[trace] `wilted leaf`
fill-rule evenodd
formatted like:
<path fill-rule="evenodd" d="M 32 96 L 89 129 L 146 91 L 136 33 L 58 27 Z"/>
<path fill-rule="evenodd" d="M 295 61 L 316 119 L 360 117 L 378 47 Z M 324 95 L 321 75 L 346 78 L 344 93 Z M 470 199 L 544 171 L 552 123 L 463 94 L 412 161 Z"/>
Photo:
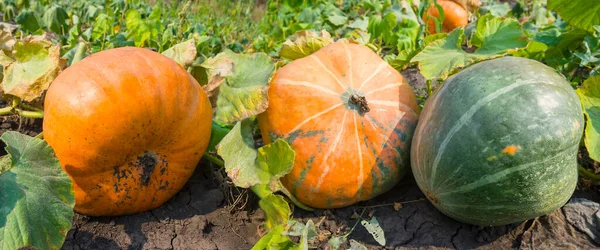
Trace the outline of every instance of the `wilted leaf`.
<path fill-rule="evenodd" d="M 39 249 L 60 249 L 68 232 L 72 225 L 73 209 L 75 202 L 73 187 L 70 179 L 62 169 L 50 146 L 43 140 L 31 137 L 12 131 L 7 131 L 0 137 L 7 145 L 6 149 L 9 155 L 0 158 L 0 210 L 0 249 L 18 249 L 22 247 L 30 246 Z"/>
<path fill-rule="evenodd" d="M 5 51 L 3 52 L 8 53 L 13 50 L 14 45 L 16 42 L 16 40 L 12 35 L 11 31 L 6 30 L 4 29 L 0 29 L 0 50 Z"/>
<path fill-rule="evenodd" d="M 186 68 L 194 62 L 196 55 L 195 39 L 191 39 L 184 42 L 177 44 L 161 53 L 172 59 L 178 63 L 185 68 Z"/>
<path fill-rule="evenodd" d="M 57 5 L 53 5 L 52 7 L 48 8 L 44 14 L 43 19 L 46 26 L 49 30 L 55 33 L 60 34 L 66 34 L 69 28 L 66 20 L 69 18 L 67 13 L 61 6 Z"/>
<path fill-rule="evenodd" d="M 308 242 L 309 241 L 313 239 L 317 234 L 315 226 L 312 220 L 308 220 L 302 231 L 302 233 L 299 244 L 300 249 L 304 250 L 308 250 L 309 249 Z"/>
<path fill-rule="evenodd" d="M 61 68 L 59 55 L 60 51 L 60 47 L 40 37 L 29 37 L 17 42 L 14 46 L 12 57 L 13 63 L 8 63 L 4 62 L 4 76 L 1 87 L 3 92 L 20 98 L 27 101 L 31 101 L 41 95 L 43 91 L 47 89 L 49 85 L 60 72 Z M 5 53 L 0 50 L 0 55 Z"/>
<path fill-rule="evenodd" d="M 481 5 L 481 4 L 480 0 L 450 0 L 458 4 L 462 7 L 470 12 L 472 12 L 478 9 Z"/>
<path fill-rule="evenodd" d="M 358 242 L 352 239 L 350 239 L 350 250 L 368 250 L 365 246 Z"/>
<path fill-rule="evenodd" d="M 590 158 L 596 161 L 600 161 L 600 76 L 589 77 L 583 84 L 582 87 L 576 90 L 577 93 L 583 105 L 585 115 L 587 119 L 586 120 L 584 142 L 589 154 Z"/>
<path fill-rule="evenodd" d="M 289 205 L 281 195 L 271 194 L 259 200 L 259 205 L 264 212 L 266 217 L 265 226 L 267 229 L 271 229 L 278 225 L 285 225 L 290 217 L 291 215 L 291 211 Z"/>
<path fill-rule="evenodd" d="M 340 249 L 341 245 L 347 241 L 347 237 L 343 236 L 332 236 L 328 242 L 329 247 L 334 250 Z"/>
<path fill-rule="evenodd" d="M 396 202 L 395 201 L 393 206 L 395 211 L 399 211 L 403 206 L 402 203 Z"/>
<path fill-rule="evenodd" d="M 571 25 L 588 31 L 593 31 L 593 25 L 600 25 L 600 0 L 548 0 L 548 8 L 555 11 L 566 21 Z"/>
<path fill-rule="evenodd" d="M 370 221 L 363 220 L 361 221 L 361 225 L 365 227 L 365 228 L 381 246 L 385 246 L 386 242 L 386 241 L 383 229 L 380 227 L 379 223 L 375 217 L 371 217 Z"/>
<path fill-rule="evenodd" d="M 214 119 L 220 122 L 231 124 L 246 118 L 260 113 L 266 110 L 268 103 L 267 96 L 268 82 L 275 68 L 274 64 L 271 62 L 270 57 L 263 53 L 247 54 L 237 54 L 229 50 L 226 50 L 213 58 L 208 59 L 202 66 L 207 69 L 208 75 L 208 85 L 203 86 L 210 96 L 216 95 L 216 106 L 214 115 Z"/>
<path fill-rule="evenodd" d="M 310 30 L 303 30 L 297 32 L 292 36 L 291 40 L 286 40 L 282 45 L 282 47 L 279 53 L 280 57 L 289 60 L 295 60 L 310 55 L 315 52 L 331 43 L 335 42 L 327 31 L 322 30 L 320 34 Z"/>

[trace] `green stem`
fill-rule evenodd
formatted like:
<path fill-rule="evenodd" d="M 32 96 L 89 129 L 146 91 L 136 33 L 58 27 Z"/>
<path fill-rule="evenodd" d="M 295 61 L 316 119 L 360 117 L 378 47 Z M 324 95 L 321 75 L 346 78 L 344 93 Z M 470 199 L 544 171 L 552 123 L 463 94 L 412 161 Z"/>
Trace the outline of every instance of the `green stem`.
<path fill-rule="evenodd" d="M 13 107 L 9 106 L 8 107 L 0 108 L 0 115 L 9 115 L 13 114 Z"/>
<path fill-rule="evenodd" d="M 280 184 L 281 187 L 283 187 L 279 190 L 286 195 L 297 207 L 299 207 L 304 210 L 309 211 L 314 211 L 314 209 L 303 204 L 298 200 L 284 187 Z"/>
<path fill-rule="evenodd" d="M 28 118 L 32 118 L 36 119 L 37 118 L 43 118 L 44 114 L 43 112 L 37 111 L 29 111 L 16 108 L 17 109 L 15 109 L 20 116 Z"/>
<path fill-rule="evenodd" d="M 21 101 L 21 99 L 17 97 L 14 97 L 12 100 L 12 108 L 16 108 L 20 105 Z"/>
<path fill-rule="evenodd" d="M 217 157 L 210 154 L 211 153 L 205 152 L 203 156 L 206 159 L 212 163 L 221 167 L 224 167 L 224 161 Z"/>
<path fill-rule="evenodd" d="M 432 95 L 432 89 L 431 80 L 427 80 L 426 82 L 427 86 L 427 89 L 428 97 Z"/>
<path fill-rule="evenodd" d="M 41 132 L 35 136 L 35 138 L 42 139 L 44 138 L 43 133 L 43 131 Z"/>
<path fill-rule="evenodd" d="M 583 177 L 591 180 L 596 184 L 600 183 L 600 175 L 595 174 L 589 171 L 580 165 L 578 165 L 579 175 Z"/>
<path fill-rule="evenodd" d="M 23 103 L 21 105 L 22 107 L 27 109 L 31 111 L 34 111 L 43 112 L 43 110 L 27 104 Z"/>
<path fill-rule="evenodd" d="M 254 192 L 260 199 L 264 199 L 269 195 L 273 193 L 268 186 L 269 185 L 260 184 L 259 185 L 255 185 L 250 187 L 250 190 Z"/>

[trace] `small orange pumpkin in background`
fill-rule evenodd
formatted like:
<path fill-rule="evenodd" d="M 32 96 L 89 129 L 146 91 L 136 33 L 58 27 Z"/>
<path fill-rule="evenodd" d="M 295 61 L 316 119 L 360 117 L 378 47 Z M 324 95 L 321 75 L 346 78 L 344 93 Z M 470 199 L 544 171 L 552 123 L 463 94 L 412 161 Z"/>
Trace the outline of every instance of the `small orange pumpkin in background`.
<path fill-rule="evenodd" d="M 442 23 L 442 32 L 446 33 L 450 32 L 458 27 L 465 27 L 468 23 L 469 12 L 462 6 L 455 2 L 451 0 L 438 0 L 437 2 L 442 8 L 444 12 L 444 19 Z M 423 15 L 423 20 L 426 22 L 428 30 L 431 34 L 436 34 L 435 18 L 440 18 L 440 14 L 438 10 L 432 1 L 431 5 Z"/>
<path fill-rule="evenodd" d="M 54 150 L 63 168 L 73 181 L 76 201 L 75 210 L 80 213 L 95 216 L 132 214 L 152 209 L 161 205 L 180 190 L 192 174 L 207 147 L 210 136 L 212 109 L 207 96 L 193 77 L 174 61 L 158 53 L 145 49 L 128 47 L 108 50 L 94 54 L 68 68 L 55 79 L 48 90 L 45 98 L 43 130 L 45 139 Z"/>
<path fill-rule="evenodd" d="M 370 199 L 392 188 L 409 171 L 410 165 L 408 160 L 412 135 L 418 119 L 418 107 L 414 93 L 402 75 L 369 49 L 361 45 L 340 43 L 332 43 L 311 55 L 294 61 L 278 70 L 270 82 L 268 109 L 258 117 L 263 138 L 266 143 L 282 138 L 288 141 L 296 153 L 295 162 L 291 173 L 282 178 L 283 185 L 304 204 L 317 208 L 334 208 L 347 206 L 357 202 Z"/>

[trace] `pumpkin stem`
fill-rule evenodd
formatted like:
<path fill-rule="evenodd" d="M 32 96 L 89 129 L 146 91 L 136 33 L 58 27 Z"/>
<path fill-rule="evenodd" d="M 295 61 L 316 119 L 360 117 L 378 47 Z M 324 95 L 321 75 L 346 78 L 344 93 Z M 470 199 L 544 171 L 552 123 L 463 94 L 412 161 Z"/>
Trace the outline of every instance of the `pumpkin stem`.
<path fill-rule="evenodd" d="M 350 98 L 349 99 L 349 103 L 356 105 L 359 107 L 359 114 L 362 115 L 363 115 L 371 110 L 370 109 L 367 102 L 365 97 L 364 96 L 360 96 L 356 94 L 351 94 Z"/>

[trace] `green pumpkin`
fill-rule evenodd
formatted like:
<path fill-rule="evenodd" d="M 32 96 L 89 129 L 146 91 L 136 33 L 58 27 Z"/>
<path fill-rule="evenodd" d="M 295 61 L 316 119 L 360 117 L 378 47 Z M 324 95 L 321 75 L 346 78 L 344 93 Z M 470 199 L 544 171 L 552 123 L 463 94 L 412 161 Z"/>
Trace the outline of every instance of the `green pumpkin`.
<path fill-rule="evenodd" d="M 459 221 L 482 226 L 502 225 L 522 221 L 546 214 L 564 205 L 573 193 L 577 182 L 577 154 L 583 130 L 584 119 L 580 102 L 575 92 L 568 82 L 551 68 L 539 62 L 528 59 L 513 57 L 505 57 L 479 63 L 449 78 L 426 102 L 413 138 L 411 150 L 411 167 L 418 185 L 435 207 L 445 214 Z"/>

